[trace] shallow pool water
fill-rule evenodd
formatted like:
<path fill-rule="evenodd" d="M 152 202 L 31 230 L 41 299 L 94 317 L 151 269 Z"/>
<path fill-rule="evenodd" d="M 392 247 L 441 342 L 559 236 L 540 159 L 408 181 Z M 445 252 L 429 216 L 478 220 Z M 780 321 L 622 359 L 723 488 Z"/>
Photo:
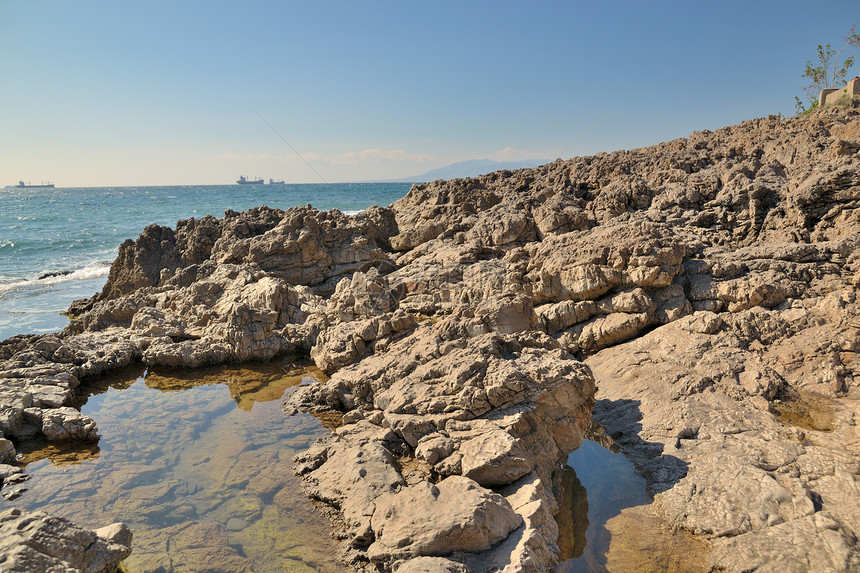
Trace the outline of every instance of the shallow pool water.
<path fill-rule="evenodd" d="M 70 519 L 92 529 L 120 520 L 130 526 L 134 534 L 133 553 L 123 564 L 128 573 L 230 571 L 339 571 L 337 543 L 332 539 L 328 523 L 313 507 L 291 470 L 293 455 L 327 432 L 315 418 L 306 415 L 287 417 L 281 411 L 281 397 L 288 388 L 322 373 L 287 360 L 249 367 L 221 367 L 195 371 L 159 372 L 130 371 L 99 382 L 80 409 L 97 421 L 101 437 L 98 443 L 64 448 L 35 442 L 22 445 L 30 478 L 24 485 L 28 490 L 12 502 L 0 499 L 0 505 L 44 510 Z"/>
<path fill-rule="evenodd" d="M 581 446 L 570 455 L 562 476 L 562 507 L 558 519 L 560 530 L 559 543 L 561 564 L 558 571 L 568 573 L 583 571 L 597 572 L 606 570 L 606 555 L 612 534 L 606 529 L 606 521 L 619 514 L 623 508 L 650 503 L 651 499 L 645 491 L 646 481 L 636 474 L 631 463 L 621 453 L 615 453 L 591 440 L 585 440 Z"/>
<path fill-rule="evenodd" d="M 560 511 L 556 518 L 559 526 L 559 565 L 556 573 L 592 573 L 644 571 L 673 573 L 706 571 L 705 559 L 708 549 L 702 542 L 683 532 L 668 531 L 652 511 L 652 499 L 646 492 L 646 480 L 636 473 L 633 464 L 615 447 L 610 449 L 591 440 L 585 440 L 580 448 L 571 454 L 561 476 L 560 499 Z M 609 445 L 612 440 L 603 434 L 600 442 Z"/>

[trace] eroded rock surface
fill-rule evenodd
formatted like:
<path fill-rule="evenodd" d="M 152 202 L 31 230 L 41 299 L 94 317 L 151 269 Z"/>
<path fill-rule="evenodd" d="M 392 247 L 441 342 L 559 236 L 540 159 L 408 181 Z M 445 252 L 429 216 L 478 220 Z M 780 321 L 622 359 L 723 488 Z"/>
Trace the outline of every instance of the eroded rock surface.
<path fill-rule="evenodd" d="M 359 562 L 366 555 L 371 562 L 390 567 L 409 557 L 458 554 L 457 561 L 487 564 L 474 570 L 492 570 L 491 564 L 516 560 L 523 570 L 541 570 L 554 561 L 557 526 L 551 516 L 558 510 L 551 488 L 553 471 L 558 461 L 581 444 L 593 402 L 594 387 L 590 373 L 552 338 L 536 330 L 505 334 L 490 329 L 500 321 L 491 311 L 486 313 L 467 311 L 418 326 L 411 334 L 390 345 L 384 354 L 375 355 L 335 372 L 327 383 L 303 387 L 289 397 L 290 410 L 348 410 L 332 437 L 298 457 L 297 470 L 307 478 L 312 496 L 340 508 L 348 540 Z M 530 308 L 513 304 L 529 315 L 515 322 L 535 322 Z M 498 305 L 510 313 L 511 304 Z"/>
<path fill-rule="evenodd" d="M 283 211 L 264 208 L 180 222 L 175 229 L 153 226 L 122 246 L 102 294 L 73 305 L 71 326 L 59 335 L 16 337 L 0 344 L 0 457 L 9 460 L 17 438 L 42 433 L 58 439 L 92 439 L 94 427 L 65 410 L 80 380 L 138 360 L 152 366 L 197 366 L 298 352 L 309 354 L 331 380 L 299 388 L 288 398 L 287 411 L 312 411 L 337 421 L 331 435 L 296 459 L 311 496 L 330 506 L 354 565 L 406 571 L 551 571 L 557 556 L 553 479 L 558 462 L 579 445 L 592 412 L 648 481 L 659 519 L 710 543 L 709 566 L 721 570 L 842 570 L 860 567 L 857 427 L 860 247 L 860 111 L 844 106 L 793 118 L 763 118 L 645 148 L 555 162 L 538 168 L 418 185 L 394 205 L 351 216 L 304 207 Z M 436 503 L 449 518 L 445 525 L 410 518 Z M 483 527 L 480 515 L 501 515 L 498 529 Z M 451 526 L 464 534 L 456 540 L 439 532 Z"/>
<path fill-rule="evenodd" d="M 119 563 L 131 553 L 132 533 L 126 526 L 118 523 L 93 531 L 83 529 L 62 518 L 53 517 L 41 512 L 26 512 L 15 508 L 0 513 L 0 570 L 11 572 L 30 573 L 38 571 L 48 571 L 62 573 L 111 573 L 116 571 Z"/>

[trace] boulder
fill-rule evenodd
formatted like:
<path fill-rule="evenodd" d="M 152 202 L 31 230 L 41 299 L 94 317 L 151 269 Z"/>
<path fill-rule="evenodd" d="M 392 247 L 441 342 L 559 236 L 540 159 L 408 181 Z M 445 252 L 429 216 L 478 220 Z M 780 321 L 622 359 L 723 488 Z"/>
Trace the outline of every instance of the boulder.
<path fill-rule="evenodd" d="M 74 573 L 111 573 L 117 570 L 119 563 L 131 554 L 132 533 L 124 524 L 114 524 L 96 531 L 83 529 L 64 519 L 50 516 L 42 512 L 29 512 L 17 509 L 9 509 L 0 514 L 0 565 L 3 571 L 16 572 L 50 571 Z"/>
<path fill-rule="evenodd" d="M 95 421 L 73 408 L 69 407 L 43 410 L 40 411 L 42 422 L 42 432 L 49 441 L 67 441 L 71 440 L 82 441 L 91 441 L 99 439 Z"/>
<path fill-rule="evenodd" d="M 376 499 L 374 515 L 371 521 L 375 539 L 368 549 L 368 555 L 372 561 L 387 562 L 406 557 L 419 556 L 444 556 L 456 551 L 482 552 L 505 538 L 522 523 L 522 519 L 502 496 L 484 488 L 466 477 L 451 476 L 434 485 L 425 481 L 402 489 L 398 492 L 385 494 Z"/>

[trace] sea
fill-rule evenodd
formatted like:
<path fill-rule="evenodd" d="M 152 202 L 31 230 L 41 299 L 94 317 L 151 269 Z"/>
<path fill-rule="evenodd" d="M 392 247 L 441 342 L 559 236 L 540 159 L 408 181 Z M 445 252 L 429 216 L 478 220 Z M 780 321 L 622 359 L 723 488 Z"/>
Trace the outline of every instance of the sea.
<path fill-rule="evenodd" d="M 54 188 L 0 188 L 0 341 L 18 334 L 37 334 L 62 330 L 69 320 L 61 314 L 75 299 L 88 298 L 102 289 L 120 244 L 127 239 L 135 239 L 148 224 L 174 226 L 178 220 L 203 217 L 208 214 L 221 218 L 226 210 L 242 211 L 260 205 L 281 209 L 310 204 L 321 210 L 336 209 L 352 215 L 372 205 L 386 206 L 404 196 L 410 189 L 411 183 L 341 183 L 337 184 L 289 184 Z"/>

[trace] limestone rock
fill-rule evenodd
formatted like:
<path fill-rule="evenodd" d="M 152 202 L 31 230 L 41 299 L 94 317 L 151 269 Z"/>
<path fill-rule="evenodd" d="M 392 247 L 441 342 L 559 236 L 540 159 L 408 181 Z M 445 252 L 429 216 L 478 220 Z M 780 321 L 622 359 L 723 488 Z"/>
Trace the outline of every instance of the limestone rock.
<path fill-rule="evenodd" d="M 359 546 L 368 544 L 372 538 L 371 521 L 375 502 L 381 495 L 394 492 L 400 486 L 405 485 L 405 481 L 395 467 L 394 460 L 390 452 L 378 443 L 370 442 L 337 450 L 317 469 L 308 474 L 308 479 L 316 485 L 308 491 L 312 497 L 339 506 L 344 518 L 344 523 L 352 545 Z"/>
<path fill-rule="evenodd" d="M 400 573 L 469 573 L 468 568 L 462 564 L 443 557 L 428 557 L 418 557 L 407 560 L 397 567 L 396 571 Z"/>
<path fill-rule="evenodd" d="M 121 246 L 116 263 L 112 267 L 107 283 L 97 301 L 114 299 L 142 288 L 160 286 L 189 266 L 205 264 L 209 259 L 219 264 L 244 262 L 257 265 L 271 276 L 294 284 L 322 286 L 333 277 L 367 269 L 384 260 L 385 256 L 376 243 L 385 245 L 392 234 L 393 218 L 389 212 L 378 208 L 371 208 L 354 217 L 348 217 L 335 210 L 321 216 L 311 209 L 298 207 L 284 211 L 260 207 L 244 213 L 228 211 L 222 220 L 206 217 L 178 222 L 176 231 L 155 225 L 148 227 L 137 241 L 128 240 Z"/>
<path fill-rule="evenodd" d="M 11 441 L 4 438 L 0 438 L 0 464 L 7 464 L 14 461 L 17 453 L 13 443 Z"/>
<path fill-rule="evenodd" d="M 367 551 L 371 560 L 382 562 L 404 557 L 422 555 L 437 556 L 446 555 L 456 551 L 477 552 L 484 551 L 503 539 L 521 524 L 522 519 L 502 496 L 485 489 L 466 477 L 451 476 L 435 485 L 424 482 L 379 497 L 375 502 L 376 508 L 371 522 L 376 539 Z"/>
<path fill-rule="evenodd" d="M 48 440 L 55 441 L 65 441 L 70 440 L 89 441 L 96 440 L 98 436 L 95 421 L 71 407 L 63 407 L 41 411 L 42 425 L 42 431 Z"/>
<path fill-rule="evenodd" d="M 452 556 L 461 559 L 473 572 L 488 573 L 494 571 L 520 571 L 532 573 L 553 569 L 557 562 L 558 546 L 556 542 L 559 532 L 554 516 L 558 509 L 554 499 L 545 494 L 545 485 L 537 475 L 533 473 L 504 488 L 499 491 L 523 519 L 523 524 L 498 545 L 484 552 L 472 554 L 456 553 Z"/>
<path fill-rule="evenodd" d="M 131 553 L 131 532 L 124 524 L 114 524 L 95 532 L 81 528 L 64 519 L 50 516 L 41 512 L 28 512 L 16 509 L 10 509 L 0 514 L 0 566 L 4 571 L 15 572 L 49 571 L 91 573 L 108 573 L 116 571 L 119 563 Z"/>
<path fill-rule="evenodd" d="M 533 465 L 526 454 L 522 449 L 522 444 L 509 434 L 501 429 L 492 429 L 487 432 L 480 432 L 476 435 L 461 442 L 458 451 L 462 458 L 461 465 L 461 471 L 463 476 L 473 479 L 485 487 L 492 487 L 510 484 L 533 470 Z"/>
<path fill-rule="evenodd" d="M 803 518 L 777 524 L 758 535 L 750 534 L 719 540 L 715 543 L 710 557 L 711 563 L 718 563 L 726 571 L 733 572 L 748 571 L 752 566 L 758 571 L 781 571 L 799 573 L 813 570 L 825 572 L 849 571 L 857 565 L 853 558 L 857 545 L 857 536 L 823 511 Z M 804 538 L 804 543 L 791 543 L 792 539 Z"/>
<path fill-rule="evenodd" d="M 332 408 L 346 411 L 334 442 L 326 441 L 298 460 L 296 470 L 307 475 L 311 494 L 340 508 L 353 547 L 370 544 L 368 551 L 387 567 L 394 567 L 397 560 L 420 554 L 425 550 L 396 550 L 378 536 L 389 526 L 378 510 L 383 499 L 392 516 L 420 504 L 412 498 L 434 492 L 427 469 L 447 478 L 440 483 L 455 479 L 490 487 L 504 486 L 531 476 L 532 497 L 510 510 L 518 522 L 529 519 L 530 527 L 516 528 L 516 536 L 500 544 L 508 549 L 508 559 L 532 563 L 530 570 L 539 570 L 554 559 L 552 551 L 540 550 L 538 546 L 554 539 L 557 529 L 551 516 L 555 506 L 549 485 L 554 462 L 581 443 L 592 401 L 593 388 L 589 372 L 547 336 L 529 329 L 509 334 L 494 333 L 488 324 L 499 309 L 515 308 L 534 326 L 533 311 L 513 296 L 488 309 L 419 325 L 414 331 L 390 345 L 384 354 L 375 354 L 336 372 L 328 382 L 299 388 L 289 396 L 290 409 L 308 410 Z M 378 470 L 348 471 L 343 467 L 364 468 L 377 454 L 355 461 L 356 447 L 371 448 L 382 455 L 380 469 L 392 476 L 378 481 L 382 488 L 367 482 Z M 371 531 L 364 528 L 368 516 L 353 508 L 353 497 L 361 508 L 377 506 Z M 479 500 L 466 496 L 460 501 L 462 512 L 481 512 Z M 473 555 L 490 548 L 469 546 L 449 549 Z M 429 465 L 409 470 L 412 447 L 418 459 Z M 396 455 L 400 459 L 399 468 L 390 461 Z M 382 497 L 384 487 L 392 490 Z M 538 511 L 541 519 L 531 519 Z"/>

